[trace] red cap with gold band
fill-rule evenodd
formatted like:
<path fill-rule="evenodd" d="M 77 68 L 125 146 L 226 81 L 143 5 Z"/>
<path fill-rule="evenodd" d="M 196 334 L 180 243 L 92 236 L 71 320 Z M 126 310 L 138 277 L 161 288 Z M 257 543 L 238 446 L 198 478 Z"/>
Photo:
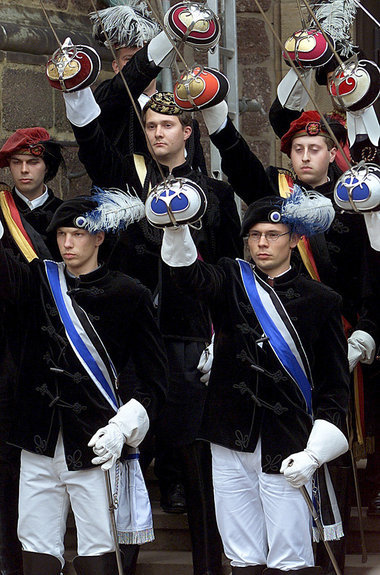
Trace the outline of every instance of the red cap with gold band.
<path fill-rule="evenodd" d="M 8 166 L 10 157 L 17 153 L 31 154 L 37 156 L 42 156 L 45 150 L 43 142 L 50 140 L 50 135 L 43 127 L 34 127 L 32 128 L 26 128 L 18 129 L 4 144 L 0 151 L 0 168 Z"/>
<path fill-rule="evenodd" d="M 305 136 L 316 136 L 318 135 L 330 137 L 329 133 L 318 112 L 314 110 L 303 112 L 299 118 L 291 122 L 289 130 L 281 137 L 281 152 L 285 153 L 290 156 L 292 140 L 296 137 Z"/>

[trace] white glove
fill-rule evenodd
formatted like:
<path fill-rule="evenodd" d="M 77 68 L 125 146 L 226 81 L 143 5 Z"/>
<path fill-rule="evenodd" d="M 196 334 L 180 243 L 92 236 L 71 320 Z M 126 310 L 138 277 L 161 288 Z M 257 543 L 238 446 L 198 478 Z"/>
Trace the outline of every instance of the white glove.
<path fill-rule="evenodd" d="M 277 95 L 282 106 L 292 110 L 296 110 L 300 111 L 304 109 L 309 100 L 309 96 L 302 84 L 293 68 L 292 67 L 281 81 L 277 89 Z M 299 72 L 310 91 L 312 69 L 304 70 L 299 69 Z"/>
<path fill-rule="evenodd" d="M 210 135 L 215 133 L 221 130 L 225 126 L 227 119 L 228 111 L 228 107 L 227 103 L 224 99 L 223 101 L 209 108 L 202 110 L 201 111 L 207 130 Z"/>
<path fill-rule="evenodd" d="M 380 212 L 370 212 L 368 213 L 363 213 L 364 218 L 371 246 L 375 251 L 380 251 Z"/>
<path fill-rule="evenodd" d="M 213 360 L 214 333 L 212 339 L 210 345 L 205 348 L 202 353 L 198 364 L 197 369 L 203 374 L 199 380 L 203 383 L 208 384 L 210 377 Z"/>
<path fill-rule="evenodd" d="M 93 448 L 94 453 L 98 456 L 91 460 L 94 465 L 101 465 L 103 470 L 110 469 L 120 457 L 124 442 L 132 447 L 137 447 L 144 438 L 149 428 L 149 417 L 144 407 L 136 399 L 132 399 L 121 407 L 115 416 L 111 418 L 108 425 L 98 430 L 91 439 L 88 446 Z"/>
<path fill-rule="evenodd" d="M 333 424 L 325 420 L 317 419 L 314 424 L 304 451 L 293 454 L 283 460 L 280 470 L 284 475 L 288 482 L 295 488 L 299 488 L 309 482 L 317 468 L 325 463 L 338 457 L 348 450 L 348 443 L 344 434 Z"/>
<path fill-rule="evenodd" d="M 190 233 L 189 225 L 182 225 L 177 228 L 171 227 L 164 228 L 163 239 L 161 249 L 161 257 L 164 262 L 171 267 L 182 267 L 189 266 L 195 262 L 197 258 L 197 250 Z"/>
<path fill-rule="evenodd" d="M 95 99 L 91 89 L 89 86 L 81 90 L 74 92 L 64 92 L 63 94 L 66 110 L 66 115 L 69 121 L 74 125 L 78 127 L 82 127 L 88 124 L 100 115 L 101 110 Z"/>
<path fill-rule="evenodd" d="M 4 232 L 4 230 L 1 220 L 0 221 L 0 240 L 3 236 Z"/>
<path fill-rule="evenodd" d="M 370 334 L 361 330 L 355 330 L 348 339 L 348 353 L 349 369 L 351 373 L 358 362 L 370 364 L 374 361 L 376 350 L 376 343 Z"/>
<path fill-rule="evenodd" d="M 147 52 L 149 61 L 153 61 L 156 66 L 165 67 L 170 67 L 175 57 L 175 52 L 173 46 L 174 42 L 170 40 L 166 33 L 162 31 L 155 37 L 149 43 Z"/>

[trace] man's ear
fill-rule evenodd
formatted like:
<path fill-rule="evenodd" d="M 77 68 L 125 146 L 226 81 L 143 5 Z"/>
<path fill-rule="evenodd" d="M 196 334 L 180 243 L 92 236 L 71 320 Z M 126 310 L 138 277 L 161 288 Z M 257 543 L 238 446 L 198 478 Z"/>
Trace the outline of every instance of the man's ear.
<path fill-rule="evenodd" d="M 192 133 L 192 127 L 190 126 L 185 126 L 183 131 L 184 133 L 184 140 L 188 140 Z"/>
<path fill-rule="evenodd" d="M 300 234 L 292 233 L 290 235 L 290 246 L 293 250 L 296 247 L 301 238 Z"/>
<path fill-rule="evenodd" d="M 334 147 L 330 149 L 330 163 L 332 163 L 335 159 L 337 153 L 337 149 L 338 148 Z"/>
<path fill-rule="evenodd" d="M 112 62 L 112 68 L 115 74 L 118 74 L 120 70 L 119 67 L 117 60 L 114 59 Z"/>
<path fill-rule="evenodd" d="M 99 246 L 104 242 L 105 236 L 105 232 L 103 231 L 99 231 L 101 232 L 97 232 L 96 237 L 95 245 L 98 247 Z"/>

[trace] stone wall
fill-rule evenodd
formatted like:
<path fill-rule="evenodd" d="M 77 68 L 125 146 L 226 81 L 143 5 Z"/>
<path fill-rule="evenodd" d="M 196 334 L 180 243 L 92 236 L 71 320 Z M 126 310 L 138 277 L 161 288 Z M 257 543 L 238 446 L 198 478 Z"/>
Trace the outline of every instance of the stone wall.
<path fill-rule="evenodd" d="M 57 40 L 47 20 L 39 0 L 0 0 L 0 117 L 1 125 L 0 144 L 17 128 L 38 125 L 45 127 L 53 136 L 65 144 L 66 172 L 60 172 L 53 184 L 56 193 L 62 197 L 88 191 L 90 183 L 87 176 L 75 177 L 83 171 L 76 157 L 77 152 L 70 127 L 65 118 L 61 94 L 51 88 L 45 77 L 45 65 L 48 58 L 58 46 Z M 240 116 L 240 128 L 253 150 L 258 155 L 265 165 L 282 163 L 276 139 L 270 127 L 267 117 L 271 102 L 275 96 L 277 84 L 287 69 L 280 57 L 280 48 L 256 5 L 255 0 L 236 0 L 239 68 L 238 81 L 240 99 L 262 99 L 264 114 L 253 110 Z M 94 9 L 91 0 L 44 0 L 43 4 L 55 31 L 61 41 L 70 35 L 74 43 L 93 44 L 90 25 L 87 14 Z M 295 0 L 260 0 L 261 7 L 279 35 L 283 40 L 294 31 L 299 22 Z M 104 49 L 100 51 L 103 67 L 98 82 L 110 76 L 110 54 Z M 203 130 L 203 141 L 207 153 L 208 139 Z M 9 181 L 6 169 L 0 179 Z M 102 1 L 97 1 L 97 7 L 103 7 Z"/>

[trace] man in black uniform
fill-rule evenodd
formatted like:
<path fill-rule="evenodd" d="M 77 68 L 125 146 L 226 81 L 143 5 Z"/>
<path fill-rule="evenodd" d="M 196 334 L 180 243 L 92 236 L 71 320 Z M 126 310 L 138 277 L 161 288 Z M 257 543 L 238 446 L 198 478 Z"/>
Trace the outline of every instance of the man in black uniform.
<path fill-rule="evenodd" d="M 293 111 L 294 118 L 281 140 L 281 149 L 291 160 L 291 171 L 271 166 L 266 170 L 228 118 L 225 105 L 221 103 L 213 109 L 205 110 L 203 114 L 207 123 L 211 114 L 210 132 L 212 140 L 221 153 L 223 170 L 239 196 L 247 187 L 246 182 L 255 181 L 255 198 L 274 192 L 282 196 L 290 194 L 295 183 L 306 189 L 314 189 L 333 201 L 334 185 L 341 172 L 334 162 L 337 149 L 316 111 L 303 112 L 300 116 Z M 376 320 L 372 310 L 373 292 L 367 270 L 368 240 L 364 219 L 354 214 L 343 213 L 336 207 L 335 219 L 327 232 L 310 238 L 304 247 L 300 244 L 298 263 L 312 277 L 321 281 L 335 290 L 342 296 L 342 311 L 348 343 L 348 355 L 351 372 L 359 361 L 370 365 L 374 360 L 378 330 Z M 337 483 L 337 493 L 343 517 L 343 524 L 348 525 L 350 513 L 350 497 L 351 473 L 349 462 L 338 467 Z M 345 539 L 334 544 L 341 568 L 343 571 Z M 342 140 L 342 125 L 331 121 L 330 126 L 338 139 Z M 318 546 L 323 554 L 324 547 Z M 332 572 L 331 564 L 327 571 Z"/>
<path fill-rule="evenodd" d="M 18 535 L 22 544 L 25 575 L 60 574 L 63 564 L 63 544 L 69 501 L 75 516 L 78 539 L 78 556 L 73 562 L 78 573 L 88 575 L 95 574 L 116 575 L 115 544 L 112 534 L 104 472 L 97 465 L 110 472 L 116 496 L 120 498 L 129 490 L 124 482 L 126 470 L 118 461 L 124 444 L 136 449 L 164 400 L 166 384 L 166 358 L 148 290 L 137 281 L 118 272 L 112 272 L 98 261 L 98 251 L 104 239 L 104 231 L 87 232 L 89 213 L 99 206 L 87 196 L 65 201 L 56 212 L 48 230 L 55 233 L 63 262 L 35 259 L 29 264 L 21 262 L 0 245 L 1 301 L 23 313 L 13 331 L 25 334 L 24 344 L 21 350 L 17 386 L 16 413 L 9 439 L 10 443 L 22 449 L 21 462 Z M 124 371 L 130 356 L 134 358 L 137 380 L 132 386 L 126 379 Z M 131 454 L 131 465 L 134 470 L 135 455 Z M 11 350 L 18 343 L 11 337 Z M 119 519 L 124 509 L 120 503 Z"/>
<path fill-rule="evenodd" d="M 242 225 L 242 235 L 247 236 L 252 262 L 224 258 L 215 266 L 199 260 L 188 227 L 165 228 L 161 254 L 165 262 L 169 265 L 181 290 L 194 295 L 209 304 L 215 331 L 214 356 L 200 437 L 211 443 L 214 491 L 218 524 L 226 554 L 231 561 L 232 573 L 246 575 L 293 573 L 308 575 L 319 572 L 314 566 L 311 531 L 311 518 L 306 504 L 298 488 L 305 485 L 310 490 L 313 475 L 323 464 L 345 452 L 348 446 L 345 431 L 349 386 L 347 347 L 340 316 L 340 296 L 329 288 L 302 275 L 290 263 L 292 251 L 302 235 L 311 233 L 301 217 L 295 217 L 296 205 L 288 212 L 288 202 L 276 196 L 268 196 L 248 206 Z M 325 530 L 339 537 L 342 529 L 339 522 Z M 302 214 L 312 215 L 314 208 L 310 204 Z"/>
<path fill-rule="evenodd" d="M 18 129 L 4 144 L 0 151 L 0 166 L 10 168 L 14 186 L 12 190 L 0 189 L 0 219 L 5 229 L 3 245 L 22 260 L 27 261 L 37 256 L 49 258 L 54 247 L 47 240 L 46 229 L 55 211 L 62 202 L 45 183 L 54 178 L 62 162 L 61 147 L 50 138 L 49 134 L 43 127 Z M 22 571 L 21 547 L 17 537 L 17 517 L 19 462 L 19 451 L 7 444 L 9 429 L 14 407 L 11 397 L 15 387 L 15 374 L 17 367 L 10 354 L 8 344 L 8 336 L 11 330 L 14 317 L 8 318 L 5 309 L 1 306 L 2 323 L 0 365 L 1 397 L 0 482 L 1 486 L 0 509 L 0 572 L 6 575 L 20 575 Z"/>

